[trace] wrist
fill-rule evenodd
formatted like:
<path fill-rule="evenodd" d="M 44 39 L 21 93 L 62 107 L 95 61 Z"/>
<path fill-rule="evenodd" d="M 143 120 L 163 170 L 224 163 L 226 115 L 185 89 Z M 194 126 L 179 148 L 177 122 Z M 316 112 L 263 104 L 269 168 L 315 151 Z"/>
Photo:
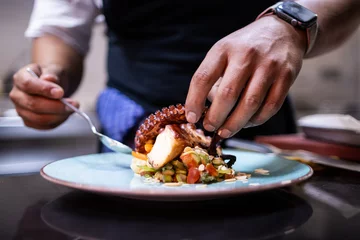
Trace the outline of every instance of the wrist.
<path fill-rule="evenodd" d="M 307 55 L 312 49 L 314 45 L 317 35 L 318 29 L 317 18 L 317 14 L 313 12 L 309 9 L 296 2 L 292 1 L 283 1 L 285 2 L 280 1 L 264 10 L 262 13 L 260 13 L 256 19 L 257 20 L 266 16 L 272 15 L 277 17 L 298 30 L 298 33 L 301 33 L 302 30 L 305 35 L 306 39 L 306 46 L 305 55 Z"/>
<path fill-rule="evenodd" d="M 307 49 L 307 35 L 306 30 L 295 28 L 286 22 L 278 18 L 277 16 L 273 15 L 268 15 L 263 17 L 263 19 L 259 19 L 258 21 L 265 21 L 267 26 L 267 27 L 271 26 L 270 31 L 271 29 L 272 33 L 278 41 L 283 41 L 290 42 L 295 45 L 298 50 L 303 54 L 303 58 L 305 56 Z"/>

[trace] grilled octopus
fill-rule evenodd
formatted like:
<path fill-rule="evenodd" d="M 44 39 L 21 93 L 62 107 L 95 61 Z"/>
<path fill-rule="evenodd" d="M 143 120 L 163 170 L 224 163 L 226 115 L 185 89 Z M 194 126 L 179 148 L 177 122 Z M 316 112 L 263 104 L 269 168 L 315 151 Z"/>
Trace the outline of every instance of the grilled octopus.
<path fill-rule="evenodd" d="M 181 104 L 177 104 L 176 106 L 172 105 L 159 110 L 147 117 L 137 130 L 135 137 L 135 151 L 139 153 L 147 154 L 148 162 L 155 168 L 159 168 L 179 155 L 183 151 L 185 147 L 200 147 L 208 151 L 210 155 L 216 156 L 220 156 L 224 159 L 231 159 L 228 163 L 229 167 L 235 162 L 235 157 L 230 155 L 222 155 L 220 145 L 221 139 L 216 132 L 213 137 L 205 136 L 203 129 L 197 129 L 195 125 L 187 122 L 185 114 L 185 107 Z M 150 152 L 147 152 L 145 147 L 148 142 L 154 143 Z M 202 116 L 205 117 L 206 110 L 205 110 Z"/>

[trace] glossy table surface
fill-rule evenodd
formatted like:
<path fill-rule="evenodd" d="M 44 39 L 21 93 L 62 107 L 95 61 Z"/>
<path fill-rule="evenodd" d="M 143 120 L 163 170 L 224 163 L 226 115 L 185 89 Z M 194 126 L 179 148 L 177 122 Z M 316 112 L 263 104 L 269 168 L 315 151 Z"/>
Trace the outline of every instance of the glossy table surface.
<path fill-rule="evenodd" d="M 0 239 L 130 239 L 279 239 L 360 239 L 360 173 L 330 168 L 326 168 L 316 172 L 309 180 L 302 184 L 290 187 L 253 194 L 242 195 L 232 198 L 195 202 L 152 202 L 97 195 L 65 188 L 46 181 L 38 174 L 0 176 Z"/>

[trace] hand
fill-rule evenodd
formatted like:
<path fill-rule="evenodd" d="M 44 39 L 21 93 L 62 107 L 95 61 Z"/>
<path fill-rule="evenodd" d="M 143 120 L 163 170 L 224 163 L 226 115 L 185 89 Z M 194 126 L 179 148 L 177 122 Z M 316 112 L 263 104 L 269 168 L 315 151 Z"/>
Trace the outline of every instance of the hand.
<path fill-rule="evenodd" d="M 297 30 L 289 24 L 274 16 L 268 16 L 260 19 L 218 41 L 210 50 L 192 78 L 185 106 L 188 121 L 194 123 L 198 121 L 208 98 L 212 103 L 204 119 L 204 128 L 209 131 L 218 130 L 218 134 L 224 138 L 230 137 L 245 127 L 261 125 L 274 115 L 281 107 L 293 82 L 301 68 L 306 46 L 306 36 L 304 32 Z"/>
<path fill-rule="evenodd" d="M 14 103 L 18 114 L 23 120 L 25 125 L 32 128 L 45 130 L 46 129 L 51 129 L 56 127 L 65 121 L 73 111 L 67 107 L 62 102 L 58 101 L 64 96 L 64 89 L 59 85 L 61 79 L 64 80 L 65 76 L 64 72 L 57 66 L 53 65 L 43 68 L 36 64 L 30 64 L 21 69 L 13 76 L 14 84 L 13 88 L 10 93 L 10 98 Z M 26 70 L 29 66 L 40 78 L 33 78 Z M 65 99 L 70 103 L 77 108 L 79 107 L 79 103 L 70 99 Z"/>

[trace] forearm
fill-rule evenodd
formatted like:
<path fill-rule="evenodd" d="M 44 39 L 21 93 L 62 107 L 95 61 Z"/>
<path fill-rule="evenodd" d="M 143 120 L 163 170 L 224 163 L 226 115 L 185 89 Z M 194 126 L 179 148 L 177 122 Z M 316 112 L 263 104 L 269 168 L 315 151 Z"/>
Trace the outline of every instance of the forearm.
<path fill-rule="evenodd" d="M 360 0 L 297 0 L 298 3 L 310 9 L 318 15 L 318 23 L 319 29 L 317 38 L 314 47 L 307 57 L 313 57 L 332 50 L 337 47 L 342 43 L 356 30 L 360 23 Z"/>
<path fill-rule="evenodd" d="M 48 35 L 34 39 L 33 43 L 32 54 L 32 61 L 38 64 L 45 69 L 49 67 L 52 68 L 57 68 L 53 71 L 59 71 L 60 85 L 64 88 L 65 96 L 69 96 L 75 92 L 80 83 L 82 77 L 83 67 L 83 63 L 84 57 L 80 54 L 73 48 L 65 43 L 60 39 L 54 36 Z"/>

